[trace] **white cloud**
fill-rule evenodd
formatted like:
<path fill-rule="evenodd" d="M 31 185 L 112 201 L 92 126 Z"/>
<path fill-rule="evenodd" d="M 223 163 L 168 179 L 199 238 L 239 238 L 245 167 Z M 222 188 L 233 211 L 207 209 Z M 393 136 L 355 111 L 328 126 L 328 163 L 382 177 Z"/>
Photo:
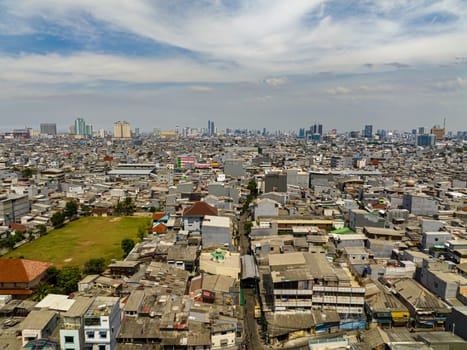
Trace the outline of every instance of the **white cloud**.
<path fill-rule="evenodd" d="M 415 18 L 437 11 L 449 11 L 463 19 L 467 14 L 467 4 L 459 0 L 447 0 L 433 3 L 422 0 L 380 0 L 359 4 L 368 8 L 365 15 L 332 13 L 331 4 L 324 0 L 294 0 L 293 5 L 284 0 L 259 0 L 239 1 L 239 7 L 226 6 L 220 1 L 211 2 L 128 0 L 4 0 L 4 6 L 8 11 L 9 23 L 14 17 L 15 27 L 20 33 L 36 30 L 33 19 L 39 18 L 43 22 L 57 23 L 91 40 L 100 33 L 98 26 L 82 28 L 84 15 L 118 32 L 129 33 L 195 52 L 196 59 L 188 58 L 182 54 L 162 59 L 130 57 L 82 52 L 70 56 L 56 55 L 27 55 L 16 58 L 0 57 L 1 79 L 26 83 L 84 83 L 96 80 L 114 80 L 132 83 L 183 82 L 191 83 L 218 82 L 260 81 L 277 88 L 287 83 L 287 75 L 312 75 L 322 71 L 331 71 L 335 73 L 354 73 L 367 72 L 370 64 L 372 73 L 398 69 L 392 63 L 408 65 L 416 69 L 420 65 L 450 64 L 458 57 L 467 57 L 467 22 L 460 20 L 454 23 L 438 26 L 429 33 L 407 30 L 406 24 Z M 315 22 L 308 22 L 307 17 L 312 11 L 315 15 Z M 6 25 L 0 16 L 0 29 Z M 347 93 L 336 90 L 335 94 Z"/>
<path fill-rule="evenodd" d="M 345 95 L 351 93 L 351 89 L 341 86 L 337 86 L 337 87 L 329 89 L 324 90 L 324 91 L 326 94 L 335 95 Z"/>
<path fill-rule="evenodd" d="M 208 86 L 194 85 L 196 86 L 189 86 L 188 89 L 192 91 L 199 92 L 207 92 L 212 90 L 212 88 Z"/>
<path fill-rule="evenodd" d="M 279 87 L 288 83 L 288 79 L 285 77 L 270 77 L 272 78 L 268 78 L 264 79 L 264 83 L 269 86 L 274 87 Z"/>

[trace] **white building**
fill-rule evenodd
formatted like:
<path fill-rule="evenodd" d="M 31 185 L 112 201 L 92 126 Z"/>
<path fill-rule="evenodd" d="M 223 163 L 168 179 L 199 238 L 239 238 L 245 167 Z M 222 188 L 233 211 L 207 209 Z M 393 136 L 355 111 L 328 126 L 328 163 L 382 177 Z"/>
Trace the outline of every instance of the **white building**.
<path fill-rule="evenodd" d="M 84 316 L 84 325 L 85 347 L 86 350 L 113 350 L 116 346 L 116 340 L 121 324 L 121 320 L 118 297 L 104 297 L 101 296 L 97 297 Z"/>
<path fill-rule="evenodd" d="M 93 302 L 95 298 L 76 297 L 75 302 L 69 310 L 63 314 L 62 313 L 63 323 L 60 332 L 60 348 L 66 350 L 79 350 L 84 349 L 85 344 L 84 335 L 84 316 L 87 311 Z"/>

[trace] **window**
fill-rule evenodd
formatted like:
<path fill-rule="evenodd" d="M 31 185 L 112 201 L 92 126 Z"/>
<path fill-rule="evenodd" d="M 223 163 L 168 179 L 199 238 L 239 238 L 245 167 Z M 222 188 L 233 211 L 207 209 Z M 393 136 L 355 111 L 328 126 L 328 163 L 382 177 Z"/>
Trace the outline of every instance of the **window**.
<path fill-rule="evenodd" d="M 99 334 L 100 338 L 106 338 L 107 336 L 107 332 L 105 331 L 100 331 Z"/>
<path fill-rule="evenodd" d="M 99 345 L 98 349 L 101 350 L 106 350 L 106 346 L 104 345 Z"/>
<path fill-rule="evenodd" d="M 95 338 L 95 334 L 94 331 L 87 331 L 86 334 L 87 338 L 93 338 L 91 339 Z"/>
<path fill-rule="evenodd" d="M 64 337 L 65 343 L 74 343 L 74 337 L 72 336 L 66 336 Z"/>

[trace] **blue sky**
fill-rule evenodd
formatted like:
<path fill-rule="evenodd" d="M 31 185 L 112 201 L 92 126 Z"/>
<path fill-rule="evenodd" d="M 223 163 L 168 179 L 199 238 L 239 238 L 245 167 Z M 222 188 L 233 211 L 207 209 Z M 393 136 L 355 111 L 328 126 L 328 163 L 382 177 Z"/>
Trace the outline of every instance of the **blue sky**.
<path fill-rule="evenodd" d="M 361 1 L 203 0 L 199 1 L 99 0 L 0 0 L 0 129 L 25 126 L 37 127 L 42 122 L 57 122 L 62 130 L 73 123 L 74 118 L 81 116 L 98 128 L 110 129 L 114 120 L 128 119 L 133 127 L 150 130 L 154 127 L 165 129 L 181 126 L 204 127 L 208 119 L 215 120 L 218 127 L 243 127 L 281 129 L 297 129 L 321 121 L 326 129 L 358 130 L 370 122 L 377 128 L 405 129 L 438 124 L 446 117 L 449 130 L 467 130 L 467 2 L 460 0 L 395 0 Z"/>

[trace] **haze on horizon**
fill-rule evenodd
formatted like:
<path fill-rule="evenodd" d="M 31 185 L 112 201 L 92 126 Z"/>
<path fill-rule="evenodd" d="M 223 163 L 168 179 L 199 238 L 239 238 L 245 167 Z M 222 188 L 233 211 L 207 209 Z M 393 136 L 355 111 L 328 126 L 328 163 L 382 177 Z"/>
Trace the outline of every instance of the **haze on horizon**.
<path fill-rule="evenodd" d="M 377 128 L 407 130 L 421 126 L 431 127 L 447 118 L 447 130 L 465 130 L 467 117 L 467 2 L 460 0 L 386 0 L 362 1 L 202 0 L 198 1 L 100 0 L 0 0 L 0 129 L 5 130 L 27 126 L 37 128 L 41 122 L 55 122 L 61 130 L 71 125 L 76 117 L 82 117 L 96 128 L 110 129 L 115 120 L 126 120 L 143 131 L 154 128 L 169 129 L 179 126 L 206 127 L 208 119 L 214 120 L 218 128 L 233 127 L 280 129 L 296 129 L 320 122 L 325 129 L 360 130 L 366 124 L 372 124 Z"/>

